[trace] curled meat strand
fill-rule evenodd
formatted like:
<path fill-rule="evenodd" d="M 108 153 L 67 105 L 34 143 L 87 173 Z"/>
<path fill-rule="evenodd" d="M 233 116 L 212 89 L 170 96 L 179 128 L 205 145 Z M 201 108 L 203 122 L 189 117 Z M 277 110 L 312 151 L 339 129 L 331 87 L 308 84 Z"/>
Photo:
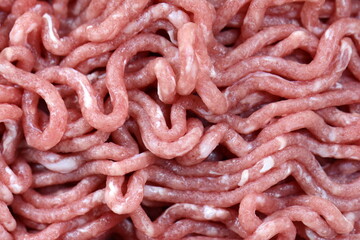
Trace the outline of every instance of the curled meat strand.
<path fill-rule="evenodd" d="M 218 86 L 227 86 L 229 85 L 238 79 L 245 76 L 250 73 L 256 71 L 269 71 L 277 73 L 288 78 L 306 81 L 320 76 L 330 64 L 336 52 L 337 44 L 345 36 L 355 34 L 359 31 L 358 26 L 357 19 L 344 18 L 337 21 L 328 28 L 319 41 L 319 45 L 324 47 L 318 48 L 314 59 L 308 64 L 303 64 L 275 57 L 263 56 L 265 57 L 251 57 L 237 63 L 226 69 L 226 72 L 218 71 L 217 77 L 213 79 L 214 83 Z"/>
<path fill-rule="evenodd" d="M 76 217 L 68 221 L 62 221 L 53 223 L 49 225 L 44 228 L 44 227 L 37 232 L 28 232 L 25 226 L 20 223 L 14 232 L 14 236 L 18 239 L 35 239 L 33 240 L 44 238 L 51 236 L 54 240 L 58 238 L 64 234 L 73 230 L 80 227 L 88 222 L 94 221 L 97 217 L 98 219 L 100 214 L 106 214 L 107 210 L 103 208 L 98 208 L 89 213 L 81 216 Z"/>
<path fill-rule="evenodd" d="M 21 60 L 25 53 L 31 56 L 31 55 L 26 48 L 14 47 L 4 49 L 1 53 L 1 66 L 0 71 L 3 77 L 7 79 L 10 82 L 23 87 L 29 91 L 32 91 L 40 95 L 45 101 L 49 109 L 50 115 L 48 126 L 43 131 L 39 129 L 35 123 L 34 114 L 35 107 L 33 102 L 26 101 L 26 96 L 23 100 L 23 106 L 24 116 L 23 125 L 25 137 L 28 144 L 42 150 L 47 150 L 49 149 L 59 142 L 65 130 L 67 116 L 67 112 L 61 97 L 53 85 L 38 77 L 33 74 L 24 71 L 16 68 L 9 62 L 12 61 Z M 28 67 L 27 60 L 24 64 L 23 68 Z"/>
<path fill-rule="evenodd" d="M 356 0 L 251 0 L 173 0 L 151 1 L 86 0 L 70 1 L 2 0 L 0 7 L 0 239 L 89 239 L 102 240 L 113 238 L 149 240 L 154 239 L 222 240 L 227 239 L 358 239 L 360 228 L 360 177 L 360 139 L 358 135 L 360 128 L 359 18 L 360 2 Z"/>
<path fill-rule="evenodd" d="M 181 63 L 180 76 L 177 87 L 177 92 L 183 95 L 188 95 L 195 89 L 209 110 L 217 114 L 221 114 L 227 111 L 227 103 L 225 97 L 210 79 L 209 77 L 214 70 L 209 58 L 207 50 L 204 45 L 204 41 L 199 33 L 196 25 L 192 23 L 187 23 L 178 31 L 180 61 Z M 191 39 L 191 41 L 185 40 L 189 38 Z"/>
<path fill-rule="evenodd" d="M 125 118 L 124 113 L 126 109 L 126 97 L 121 96 L 123 95 L 121 88 L 116 91 L 112 89 L 110 91 L 114 99 L 118 99 L 120 100 L 114 100 L 113 112 L 109 114 L 104 114 L 98 105 L 95 92 L 86 76 L 73 69 L 69 68 L 50 67 L 36 73 L 38 76 L 50 82 L 69 86 L 77 92 L 83 116 L 88 123 L 93 127 L 102 131 L 109 132 L 113 132 L 124 123 Z M 122 103 L 120 99 L 124 101 Z"/>
<path fill-rule="evenodd" d="M 20 142 L 21 138 L 20 122 L 22 115 L 22 111 L 17 106 L 8 104 L 0 104 L 0 121 L 4 123 L 6 129 L 2 136 L 1 147 L 1 157 L 6 164 L 10 164 L 14 162 L 16 155 L 16 150 L 17 146 Z"/>
<path fill-rule="evenodd" d="M 172 226 L 177 221 L 182 218 L 190 219 L 200 221 L 205 221 L 210 220 L 216 222 L 221 222 L 225 224 L 231 230 L 235 232 L 241 232 L 240 235 L 245 236 L 241 229 L 236 229 L 238 228 L 233 221 L 235 212 L 219 208 L 214 208 L 210 206 L 205 206 L 190 204 L 175 204 L 169 208 L 164 212 L 153 222 L 152 222 L 141 207 L 135 210 L 130 216 L 135 225 L 139 230 L 145 234 L 150 237 L 156 237 L 160 236 L 168 231 Z"/>
<path fill-rule="evenodd" d="M 87 43 L 75 49 L 71 52 L 64 59 L 60 64 L 61 66 L 72 67 L 76 67 L 80 63 L 86 59 L 92 58 L 102 54 L 106 52 L 111 51 L 115 49 L 121 44 L 134 37 L 140 32 L 145 29 L 151 24 L 159 19 L 168 19 L 176 28 L 180 28 L 183 24 L 189 21 L 189 17 L 185 13 L 174 6 L 169 4 L 164 3 L 160 3 L 150 7 L 145 10 L 143 14 L 133 21 L 128 24 L 119 34 L 115 39 L 111 41 L 107 41 L 103 43 Z M 165 47 L 159 48 L 163 50 L 167 49 L 171 49 L 170 45 Z M 153 44 L 160 43 L 158 39 L 157 41 L 152 41 Z M 172 16 L 177 16 L 181 16 L 178 18 L 172 18 Z M 87 51 L 90 47 L 93 51 Z"/>
<path fill-rule="evenodd" d="M 148 152 L 143 152 L 118 162 L 114 162 L 109 160 L 99 160 L 97 159 L 84 164 L 83 166 L 71 172 L 63 173 L 58 173 L 51 171 L 45 171 L 37 173 L 33 175 L 33 186 L 42 187 L 57 184 L 61 184 L 71 182 L 78 181 L 85 177 L 97 174 L 101 174 L 111 176 L 122 176 L 126 174 L 146 167 L 154 163 L 157 158 L 152 153 Z"/>
<path fill-rule="evenodd" d="M 33 205 L 34 207 L 39 208 L 46 206 L 46 208 L 54 208 L 66 205 L 70 203 L 86 196 L 92 192 L 96 190 L 96 188 L 103 182 L 103 178 L 95 176 L 91 176 L 93 177 L 88 177 L 83 179 L 74 187 L 70 189 L 60 191 L 50 194 L 43 195 L 33 189 L 29 189 L 22 195 L 25 201 Z"/>
<path fill-rule="evenodd" d="M 103 200 L 104 192 L 103 190 L 98 190 L 78 200 L 71 202 L 66 205 L 51 209 L 52 214 L 49 216 L 49 208 L 37 208 L 29 203 L 24 201 L 21 196 L 15 196 L 14 200 L 11 206 L 14 212 L 15 212 L 21 216 L 25 217 L 30 220 L 40 223 L 51 223 L 56 222 L 67 221 L 77 216 L 83 215 L 85 214 L 94 208 L 100 206 Z"/>
<path fill-rule="evenodd" d="M 187 122 L 187 133 L 179 138 L 175 141 L 170 142 L 159 139 L 153 132 L 149 123 L 149 116 L 143 114 L 143 109 L 134 102 L 130 106 L 129 113 L 138 123 L 142 138 L 145 145 L 151 152 L 156 153 L 156 155 L 162 158 L 170 159 L 175 157 L 180 156 L 190 151 L 199 141 L 203 131 L 203 126 L 198 119 L 189 119 Z"/>

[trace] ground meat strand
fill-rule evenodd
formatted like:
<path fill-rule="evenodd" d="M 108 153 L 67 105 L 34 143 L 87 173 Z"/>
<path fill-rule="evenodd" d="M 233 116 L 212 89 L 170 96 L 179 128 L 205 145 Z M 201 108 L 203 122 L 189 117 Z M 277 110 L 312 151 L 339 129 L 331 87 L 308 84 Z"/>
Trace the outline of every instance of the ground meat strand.
<path fill-rule="evenodd" d="M 186 239 L 190 240 L 229 239 L 358 239 L 360 234 L 360 136 L 360 70 L 360 3 L 355 0 L 266 0 L 203 0 L 149 1 L 85 0 L 69 1 L 5 0 L 0 3 L 0 239 L 97 239 Z"/>

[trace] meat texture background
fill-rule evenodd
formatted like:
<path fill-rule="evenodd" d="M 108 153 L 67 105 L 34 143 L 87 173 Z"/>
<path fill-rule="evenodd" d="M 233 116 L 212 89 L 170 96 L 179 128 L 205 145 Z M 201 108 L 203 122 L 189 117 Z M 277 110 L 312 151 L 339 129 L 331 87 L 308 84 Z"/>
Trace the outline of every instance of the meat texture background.
<path fill-rule="evenodd" d="M 46 1 L 24 0 L 1 0 L 0 9 L 0 239 L 98 239 L 185 239 L 189 240 L 224 239 L 360 239 L 360 0 L 184 0 L 52 0 Z"/>

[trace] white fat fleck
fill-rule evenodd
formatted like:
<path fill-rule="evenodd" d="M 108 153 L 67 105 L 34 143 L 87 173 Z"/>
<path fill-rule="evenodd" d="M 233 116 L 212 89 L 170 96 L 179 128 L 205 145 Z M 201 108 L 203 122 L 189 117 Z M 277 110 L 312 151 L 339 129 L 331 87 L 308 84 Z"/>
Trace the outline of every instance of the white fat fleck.
<path fill-rule="evenodd" d="M 335 145 L 331 147 L 331 149 L 334 155 L 336 155 L 340 152 L 338 151 L 339 149 L 339 145 Z"/>
<path fill-rule="evenodd" d="M 92 83 L 99 78 L 98 72 L 94 72 L 92 73 L 86 75 L 86 76 L 88 80 Z"/>
<path fill-rule="evenodd" d="M 155 127 L 158 128 L 161 126 L 161 121 L 157 120 L 154 122 Z"/>
<path fill-rule="evenodd" d="M 64 158 L 64 159 L 57 162 L 51 163 L 43 163 L 44 166 L 50 170 L 61 173 L 68 173 L 76 169 L 77 169 L 78 165 L 75 157 L 69 157 L 68 158 Z"/>
<path fill-rule="evenodd" d="M 11 39 L 9 39 L 13 42 L 19 43 L 23 39 L 25 34 L 23 30 L 21 29 L 16 29 L 15 33 L 14 34 L 10 34 Z"/>
<path fill-rule="evenodd" d="M 317 81 L 314 83 L 313 90 L 313 91 L 317 91 L 321 89 L 322 85 L 323 84 L 319 81 Z"/>
<path fill-rule="evenodd" d="M 274 159 L 270 156 L 267 157 L 262 160 L 263 164 L 263 166 L 260 171 L 260 173 L 264 173 L 268 171 L 272 168 L 274 167 Z"/>
<path fill-rule="evenodd" d="M 210 220 L 214 218 L 214 216 L 215 218 L 217 214 L 217 210 L 210 206 L 206 205 L 205 204 L 203 212 L 204 214 L 204 218 L 208 220 Z"/>
<path fill-rule="evenodd" d="M 117 12 L 115 13 L 111 16 L 117 20 L 120 18 L 122 18 L 124 16 L 122 12 Z"/>
<path fill-rule="evenodd" d="M 263 57 L 263 60 L 270 62 L 276 62 L 277 61 L 276 58 L 268 56 L 264 56 L 266 57 Z"/>
<path fill-rule="evenodd" d="M 107 77 L 106 76 L 106 72 L 103 73 L 98 76 L 99 79 Z"/>
<path fill-rule="evenodd" d="M 9 187 L 13 193 L 16 193 L 14 194 L 21 192 L 23 188 L 18 183 L 17 178 L 15 174 L 13 172 L 9 167 L 5 167 L 5 172 L 10 175 L 10 180 L 9 178 L 10 183 Z"/>
<path fill-rule="evenodd" d="M 316 188 L 317 190 L 320 194 L 321 198 L 326 199 L 328 199 L 328 195 L 325 190 L 317 186 Z"/>
<path fill-rule="evenodd" d="M 14 173 L 12 171 L 9 167 L 5 167 L 6 174 L 7 172 L 10 176 L 11 175 Z"/>
<path fill-rule="evenodd" d="M 240 186 L 242 186 L 248 181 L 249 177 L 249 172 L 248 170 L 244 170 L 241 175 L 241 178 L 238 184 Z"/>
<path fill-rule="evenodd" d="M 317 239 L 317 238 L 313 232 L 313 231 L 307 228 L 306 228 L 305 232 L 306 230 L 306 234 L 310 240 L 314 240 Z"/>
<path fill-rule="evenodd" d="M 58 154 L 54 153 L 50 153 L 46 155 L 46 162 L 48 162 L 55 163 L 59 161 L 60 157 Z"/>
<path fill-rule="evenodd" d="M 220 175 L 222 174 L 215 171 L 210 170 L 209 173 L 215 175 Z"/>
<path fill-rule="evenodd" d="M 249 126 L 243 129 L 243 133 L 247 134 L 253 132 L 255 129 L 256 128 L 252 125 Z"/>
<path fill-rule="evenodd" d="M 184 205 L 183 203 L 184 208 L 194 210 L 194 211 L 198 210 L 198 207 L 197 206 L 193 204 L 189 204 L 185 203 Z"/>
<path fill-rule="evenodd" d="M 78 210 L 78 211 L 83 214 L 87 213 L 89 210 L 87 207 L 83 207 Z"/>
<path fill-rule="evenodd" d="M 256 198 L 256 202 L 262 204 L 266 203 L 265 202 L 265 198 L 261 197 L 262 196 L 257 196 Z"/>
<path fill-rule="evenodd" d="M 145 193 L 147 192 L 155 194 L 161 195 L 161 196 L 166 194 L 166 189 L 162 188 L 163 187 L 149 186 L 145 186 L 144 189 L 144 194 L 146 195 Z"/>
<path fill-rule="evenodd" d="M 337 82 L 334 86 L 334 89 L 342 89 L 343 87 L 343 85 L 342 84 Z"/>
<path fill-rule="evenodd" d="M 101 189 L 100 191 L 96 191 L 93 196 L 92 200 L 95 202 L 101 201 L 103 198 L 103 192 Z"/>
<path fill-rule="evenodd" d="M 289 175 L 292 171 L 292 169 L 289 165 L 286 171 L 286 175 Z"/>
<path fill-rule="evenodd" d="M 287 142 L 285 138 L 281 136 L 279 137 L 277 137 L 276 140 L 278 141 L 279 145 L 280 145 L 278 150 L 281 150 L 285 148 L 287 144 Z"/>
<path fill-rule="evenodd" d="M 124 213 L 125 206 L 121 204 L 118 204 L 116 205 L 111 208 L 113 211 L 114 212 L 117 214 L 119 214 L 119 215 Z"/>
<path fill-rule="evenodd" d="M 37 4 L 31 9 L 35 12 L 36 12 L 43 8 L 42 4 Z"/>
<path fill-rule="evenodd" d="M 358 119 L 353 118 L 355 117 L 350 116 L 348 117 L 344 116 L 340 119 L 345 122 L 346 125 L 349 125 L 356 121 Z"/>
<path fill-rule="evenodd" d="M 350 213 L 345 213 L 344 216 L 346 220 L 347 221 L 351 223 L 352 224 L 354 223 L 356 219 L 356 215 L 352 212 L 348 212 Z"/>
<path fill-rule="evenodd" d="M 218 232 L 218 230 L 216 228 L 212 227 L 207 227 L 206 230 L 206 235 L 211 236 L 217 236 Z"/>
<path fill-rule="evenodd" d="M 227 184 L 229 182 L 230 178 L 228 174 L 223 175 L 220 179 L 220 182 L 223 184 Z"/>
<path fill-rule="evenodd" d="M 356 160 L 360 160 L 360 157 L 355 155 L 349 156 L 350 159 Z"/>
<path fill-rule="evenodd" d="M 109 194 L 112 196 L 118 195 L 117 194 L 118 192 L 116 187 L 113 182 L 110 182 L 108 186 L 109 186 L 109 190 L 110 190 Z"/>
<path fill-rule="evenodd" d="M 158 107 L 157 106 L 156 110 L 154 118 L 155 118 L 154 124 L 156 128 L 159 128 L 161 125 L 161 119 L 163 119 L 163 114 L 160 108 Z"/>
<path fill-rule="evenodd" d="M 321 33 L 323 32 L 322 28 L 315 26 L 317 27 L 311 27 L 312 32 L 316 34 L 317 35 L 323 34 Z"/>
<path fill-rule="evenodd" d="M 91 199 L 89 198 L 85 198 L 87 199 L 83 200 L 83 202 L 86 206 L 87 205 L 91 202 Z"/>
<path fill-rule="evenodd" d="M 312 183 L 312 181 L 313 181 L 311 176 L 307 175 L 305 178 L 305 181 L 308 183 Z M 301 169 L 300 173 L 301 171 L 301 175 L 303 175 L 303 171 Z"/>
<path fill-rule="evenodd" d="M 302 38 L 306 35 L 305 34 L 303 31 L 296 31 L 291 34 L 291 35 L 295 37 Z"/>
<path fill-rule="evenodd" d="M 199 158 L 205 158 L 210 154 L 212 150 L 212 146 L 208 141 L 204 141 L 199 144 Z"/>
<path fill-rule="evenodd" d="M 9 186 L 12 190 L 12 192 L 16 194 L 21 192 L 23 188 L 18 184 L 12 184 Z"/>
<path fill-rule="evenodd" d="M 333 142 L 336 140 L 336 133 L 334 129 L 331 129 L 329 135 L 329 139 L 332 143 Z"/>
<path fill-rule="evenodd" d="M 246 147 L 247 152 L 248 151 L 251 151 L 254 147 L 251 143 L 248 143 Z"/>
<path fill-rule="evenodd" d="M 85 233 L 89 232 L 91 225 L 87 225 L 87 226 L 80 228 L 77 230 L 78 232 Z"/>
<path fill-rule="evenodd" d="M 160 107 L 156 107 L 156 113 L 155 118 L 162 119 L 163 117 L 163 112 L 162 112 Z"/>
<path fill-rule="evenodd" d="M 172 11 L 168 16 L 169 19 L 171 23 L 175 25 L 176 26 L 180 26 L 182 24 L 183 20 L 183 12 L 179 10 L 175 11 Z"/>
<path fill-rule="evenodd" d="M 88 90 L 85 85 L 82 81 L 79 81 L 79 82 L 84 94 L 84 104 L 86 108 L 92 108 L 93 106 L 93 100 Z"/>
<path fill-rule="evenodd" d="M 54 42 L 58 42 L 58 38 L 56 37 L 54 32 L 53 23 L 51 18 L 49 14 L 45 13 L 43 16 L 47 22 L 49 27 L 49 33 L 50 39 Z M 59 46 L 55 45 L 53 46 L 56 48 Z"/>
<path fill-rule="evenodd" d="M 213 66 L 210 70 L 210 77 L 215 78 L 217 75 L 216 71 L 214 67 Z"/>
<path fill-rule="evenodd" d="M 325 38 L 325 39 L 332 40 L 334 37 L 334 31 L 331 29 L 327 29 L 329 30 L 326 30 L 324 34 Z"/>

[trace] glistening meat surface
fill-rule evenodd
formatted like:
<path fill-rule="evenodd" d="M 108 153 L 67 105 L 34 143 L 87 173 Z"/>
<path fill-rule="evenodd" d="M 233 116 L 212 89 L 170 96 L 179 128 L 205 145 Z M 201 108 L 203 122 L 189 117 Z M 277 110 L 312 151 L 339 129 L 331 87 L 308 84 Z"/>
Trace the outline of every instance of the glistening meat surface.
<path fill-rule="evenodd" d="M 0 240 L 113 239 L 163 240 L 167 239 L 206 240 L 242 239 L 253 240 L 284 239 L 360 239 L 360 0 L 127 0 L 0 0 Z"/>

